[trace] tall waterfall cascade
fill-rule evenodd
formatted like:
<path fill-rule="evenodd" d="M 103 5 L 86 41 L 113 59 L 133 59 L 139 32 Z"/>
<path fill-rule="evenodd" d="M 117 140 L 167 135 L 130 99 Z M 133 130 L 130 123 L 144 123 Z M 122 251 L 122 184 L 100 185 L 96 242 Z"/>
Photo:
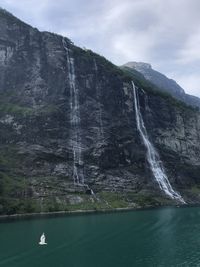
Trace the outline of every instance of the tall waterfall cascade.
<path fill-rule="evenodd" d="M 96 93 L 97 99 L 98 115 L 98 119 L 99 125 L 98 132 L 97 136 L 98 140 L 101 139 L 105 138 L 104 137 L 103 123 L 102 118 L 102 107 L 100 102 L 101 98 L 101 94 L 100 89 L 98 84 L 96 84 Z M 94 61 L 94 65 L 95 75 L 96 81 L 98 77 L 98 69 L 95 58 Z"/>
<path fill-rule="evenodd" d="M 142 140 L 146 148 L 147 152 L 147 159 L 154 177 L 156 180 L 158 184 L 160 189 L 168 196 L 172 199 L 174 199 L 184 204 L 185 204 L 185 202 L 181 195 L 173 189 L 166 174 L 161 160 L 159 155 L 154 146 L 150 141 L 148 135 L 140 110 L 139 100 L 136 88 L 134 84 L 134 82 L 132 82 L 133 93 L 135 110 L 135 114 L 136 118 L 137 128 L 140 134 Z"/>
<path fill-rule="evenodd" d="M 62 43 L 63 41 L 63 47 L 66 52 L 67 59 L 68 75 L 69 84 L 70 90 L 70 121 L 72 133 L 71 148 L 72 146 L 73 156 L 73 178 L 74 184 L 83 185 L 84 185 L 83 163 L 82 154 L 82 149 L 81 145 L 82 145 L 80 133 L 80 117 L 79 96 L 79 91 L 76 84 L 76 77 L 75 70 L 74 59 L 72 55 L 72 52 L 68 46 L 64 38 L 63 37 Z"/>

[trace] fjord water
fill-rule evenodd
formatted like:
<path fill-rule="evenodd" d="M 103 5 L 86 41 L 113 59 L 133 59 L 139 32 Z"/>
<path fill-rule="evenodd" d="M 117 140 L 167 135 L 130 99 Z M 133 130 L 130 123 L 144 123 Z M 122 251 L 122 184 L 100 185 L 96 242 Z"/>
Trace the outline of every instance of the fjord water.
<path fill-rule="evenodd" d="M 165 266 L 169 267 L 174 266 L 200 266 L 200 208 L 164 208 L 160 209 L 104 214 L 97 214 L 68 216 L 23 220 L 17 220 L 10 222 L 0 222 L 0 266 L 11 267 L 56 267 L 66 266 L 73 267 L 108 267 Z M 38 244 L 41 232 L 45 232 L 48 244 L 47 246 L 39 246 Z"/>

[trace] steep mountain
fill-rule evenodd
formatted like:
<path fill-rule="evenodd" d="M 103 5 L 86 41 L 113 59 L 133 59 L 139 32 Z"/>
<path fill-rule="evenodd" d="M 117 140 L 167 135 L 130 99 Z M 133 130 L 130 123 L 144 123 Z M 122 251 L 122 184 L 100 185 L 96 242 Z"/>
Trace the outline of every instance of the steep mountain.
<path fill-rule="evenodd" d="M 156 86 L 161 91 L 169 93 L 174 97 L 184 102 L 189 105 L 200 108 L 200 100 L 199 98 L 185 93 L 184 89 L 179 86 L 173 79 L 170 79 L 161 73 L 153 69 L 151 65 L 147 63 L 139 62 L 129 62 L 125 64 L 124 63 L 123 67 L 129 67 L 127 68 L 133 69 L 141 73 L 145 78 L 146 79 Z"/>
<path fill-rule="evenodd" d="M 180 193 L 187 203 L 199 203 L 200 169 L 200 113 L 196 110 L 173 98 L 167 94 L 161 93 L 137 71 L 122 70 L 102 57 L 88 50 L 84 50 L 76 46 L 67 38 L 47 32 L 41 32 L 22 22 L 6 11 L 0 9 L 0 213 L 5 214 L 62 210 L 87 209 L 107 209 L 121 207 L 153 206 L 162 204 L 177 203 L 177 199 L 171 199 L 160 186 L 156 178 L 149 160 L 148 151 L 138 127 L 137 117 L 134 101 L 138 103 L 139 116 L 145 127 L 145 136 L 154 152 L 151 156 L 161 162 L 154 167 L 156 172 L 163 165 L 169 182 L 173 189 Z M 133 82 L 136 87 L 134 92 Z"/>

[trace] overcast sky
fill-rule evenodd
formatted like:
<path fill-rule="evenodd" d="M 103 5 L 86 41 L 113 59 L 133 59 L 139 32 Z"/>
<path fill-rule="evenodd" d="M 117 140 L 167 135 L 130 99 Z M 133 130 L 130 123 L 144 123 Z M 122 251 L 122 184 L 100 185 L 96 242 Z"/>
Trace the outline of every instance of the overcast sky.
<path fill-rule="evenodd" d="M 139 61 L 151 63 L 153 68 L 176 80 L 188 93 L 200 96 L 200 0 L 92 0 L 1 0 L 0 5 L 24 21 L 41 30 L 46 30 L 64 35 L 71 39 L 75 44 L 92 50 L 106 57 L 114 63 L 118 65 L 124 64 L 128 61 Z"/>

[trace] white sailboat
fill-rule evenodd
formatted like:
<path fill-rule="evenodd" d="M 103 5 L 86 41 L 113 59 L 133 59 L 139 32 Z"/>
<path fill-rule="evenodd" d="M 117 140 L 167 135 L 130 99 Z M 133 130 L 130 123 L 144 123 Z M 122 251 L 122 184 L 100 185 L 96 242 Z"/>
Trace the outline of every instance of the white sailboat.
<path fill-rule="evenodd" d="M 40 245 L 47 245 L 46 240 L 45 242 L 46 238 L 44 233 L 43 233 L 40 238 L 39 246 Z"/>

